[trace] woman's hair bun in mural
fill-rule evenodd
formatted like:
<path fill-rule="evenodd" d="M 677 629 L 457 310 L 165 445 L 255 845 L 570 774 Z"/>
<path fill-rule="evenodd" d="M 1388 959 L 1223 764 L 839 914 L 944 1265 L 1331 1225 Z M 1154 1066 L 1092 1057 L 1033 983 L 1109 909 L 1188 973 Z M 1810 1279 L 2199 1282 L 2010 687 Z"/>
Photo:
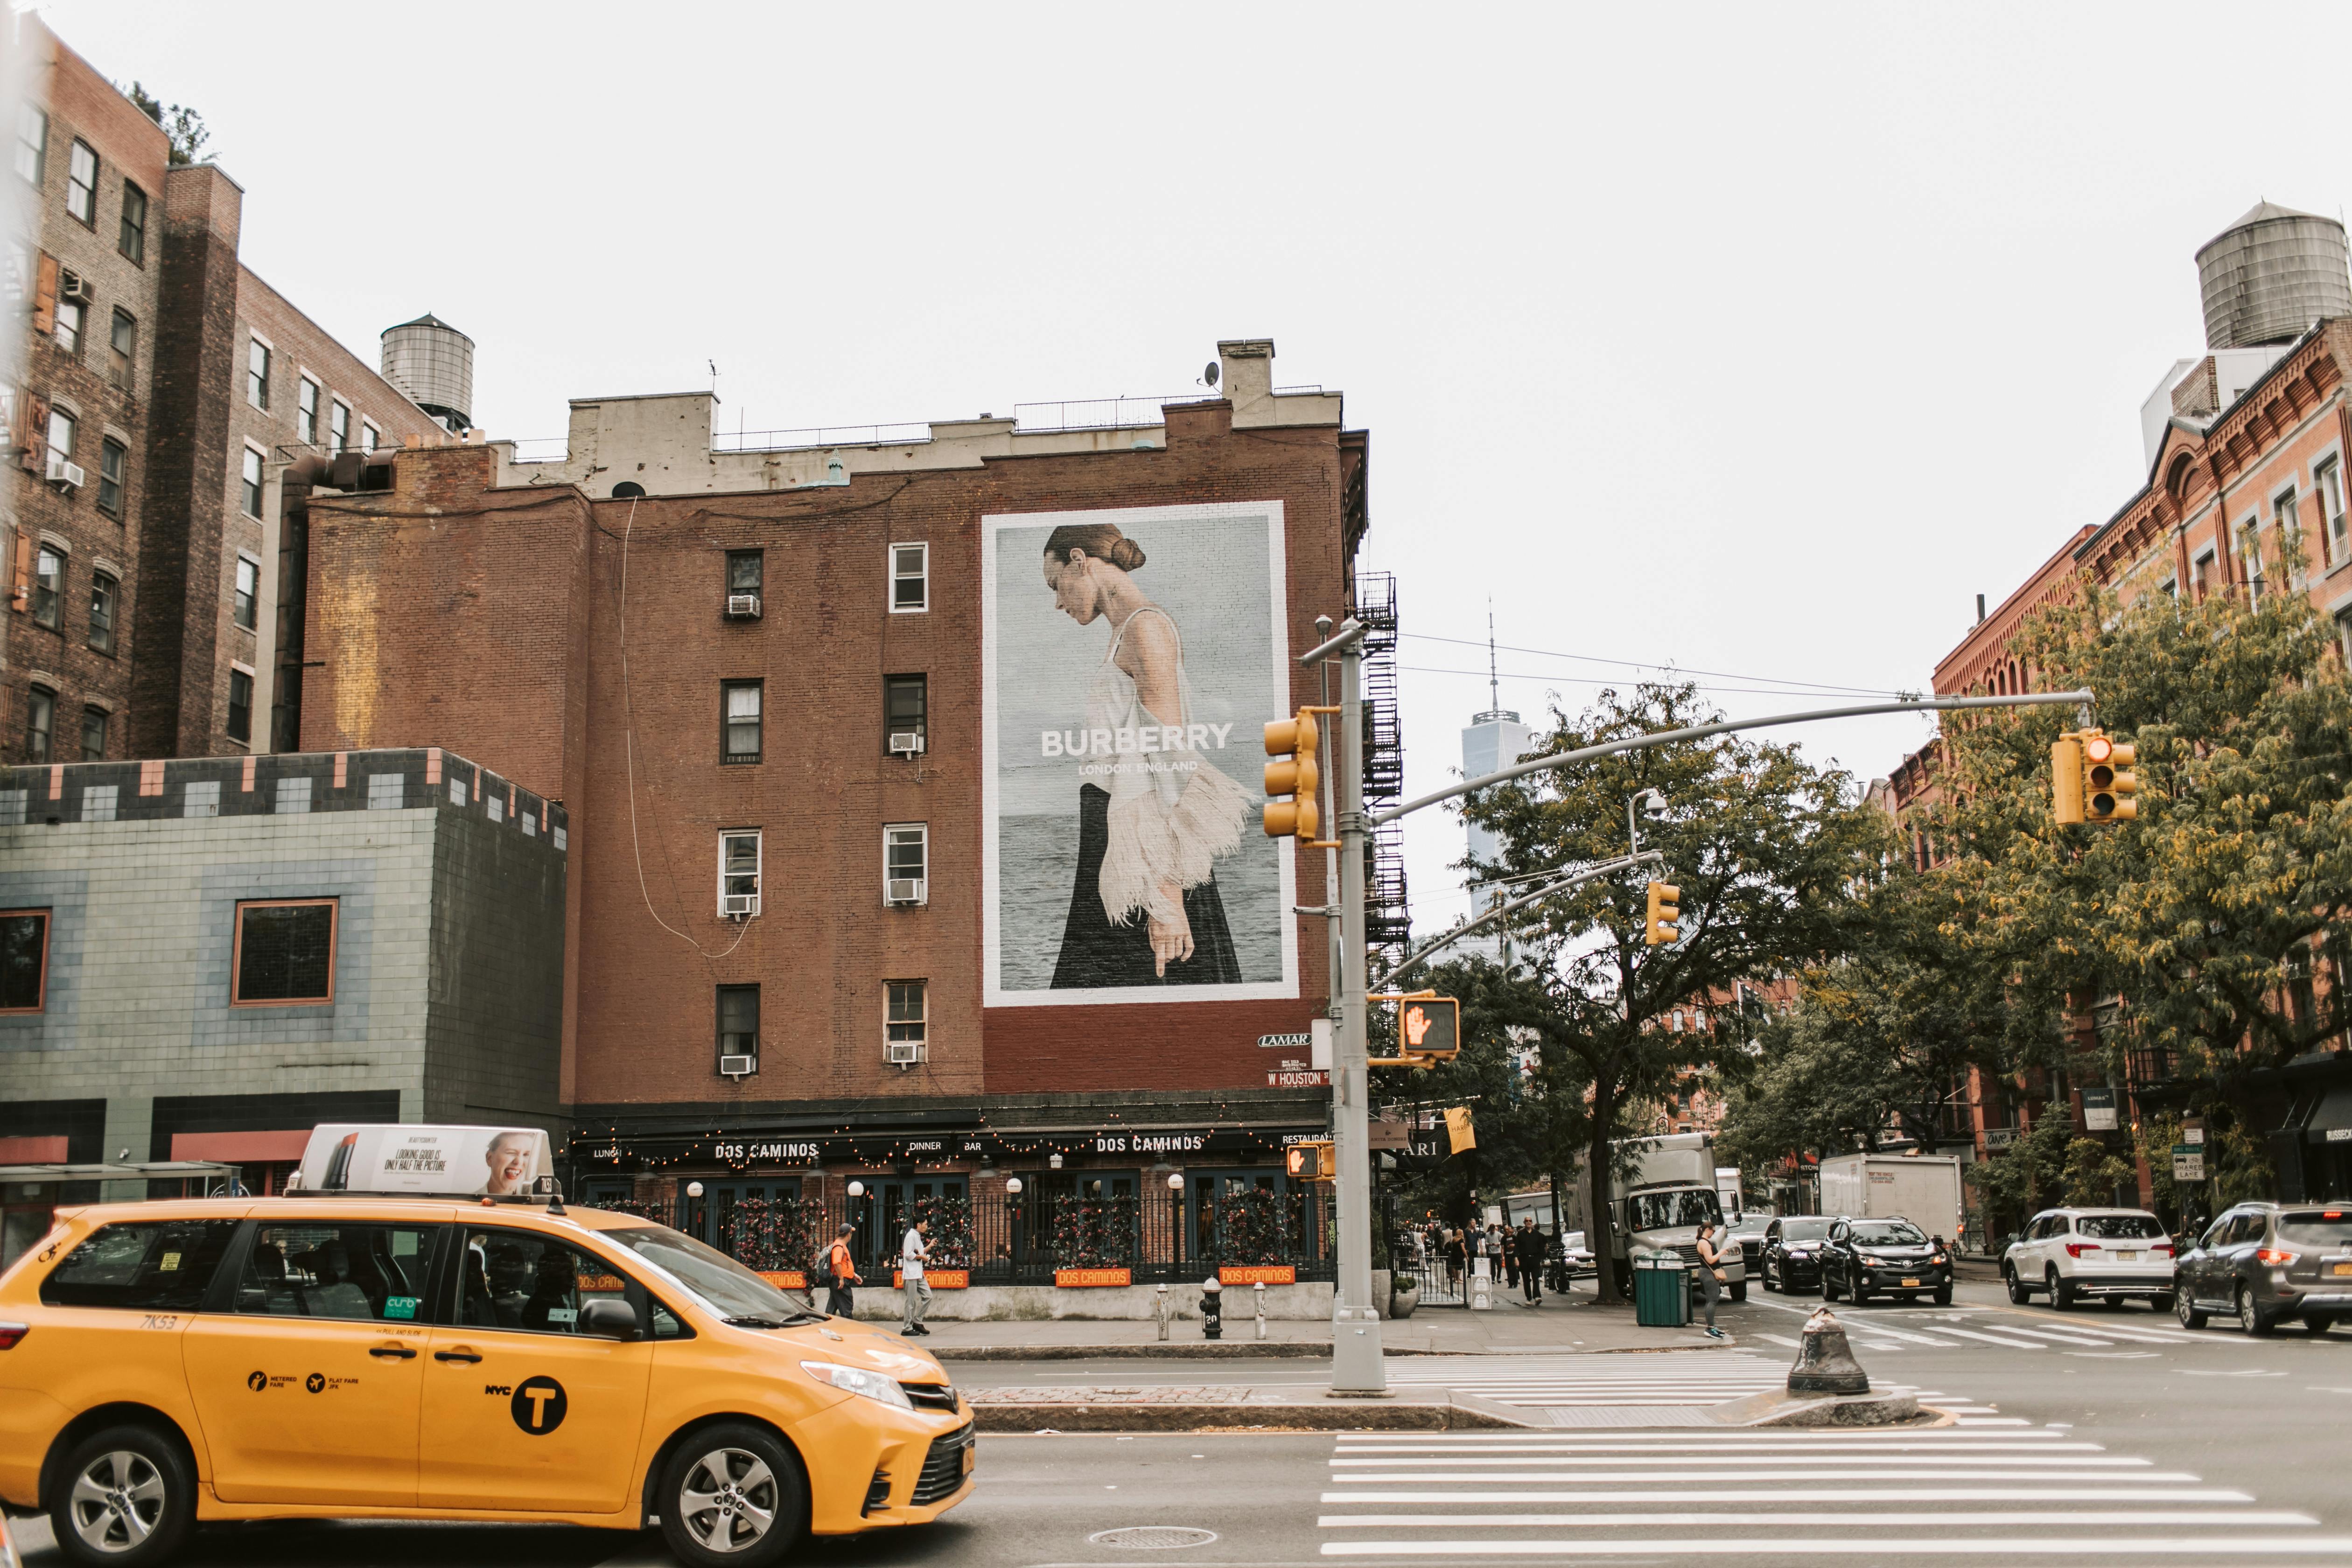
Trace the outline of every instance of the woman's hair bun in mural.
<path fill-rule="evenodd" d="M 1295 927 L 1289 859 L 1254 829 L 1258 798 L 1234 775 L 1253 773 L 1260 726 L 1288 702 L 1281 508 L 1270 501 L 983 519 L 987 659 L 983 674 L 989 807 L 987 939 L 991 1005 L 1296 995 Z M 1148 557 L 1156 563 L 1148 589 L 1133 576 Z"/>

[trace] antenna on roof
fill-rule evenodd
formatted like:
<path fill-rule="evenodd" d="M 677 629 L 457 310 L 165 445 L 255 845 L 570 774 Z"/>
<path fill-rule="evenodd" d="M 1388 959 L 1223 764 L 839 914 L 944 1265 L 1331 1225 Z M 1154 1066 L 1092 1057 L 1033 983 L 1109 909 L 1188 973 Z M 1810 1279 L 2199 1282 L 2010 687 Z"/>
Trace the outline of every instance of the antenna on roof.
<path fill-rule="evenodd" d="M 1495 623 L 1490 596 L 1488 618 L 1489 624 L 1490 682 L 1490 711 L 1499 711 L 1499 685 L 1496 658 Z"/>

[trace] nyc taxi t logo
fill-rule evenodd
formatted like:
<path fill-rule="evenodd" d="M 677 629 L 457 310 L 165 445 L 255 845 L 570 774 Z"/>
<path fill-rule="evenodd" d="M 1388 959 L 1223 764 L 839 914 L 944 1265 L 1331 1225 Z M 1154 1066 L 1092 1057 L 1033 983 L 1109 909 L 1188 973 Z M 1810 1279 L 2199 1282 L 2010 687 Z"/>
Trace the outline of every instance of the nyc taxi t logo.
<path fill-rule="evenodd" d="M 510 1394 L 510 1412 L 517 1427 L 530 1435 L 541 1436 L 551 1433 L 562 1424 L 568 1410 L 568 1400 L 561 1384 L 550 1376 L 533 1376 L 509 1389 L 507 1385 L 487 1384 L 485 1394 L 493 1395 Z"/>

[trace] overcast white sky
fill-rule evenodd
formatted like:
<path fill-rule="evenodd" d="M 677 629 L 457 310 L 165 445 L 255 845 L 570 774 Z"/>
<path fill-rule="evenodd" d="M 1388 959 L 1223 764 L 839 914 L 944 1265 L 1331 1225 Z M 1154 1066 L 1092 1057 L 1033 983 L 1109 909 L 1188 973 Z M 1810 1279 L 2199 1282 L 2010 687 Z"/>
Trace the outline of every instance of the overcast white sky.
<path fill-rule="evenodd" d="M 2263 5 L 2265 69 L 2216 48 L 2210 5 L 1388 7 L 481 5 L 429 8 L 54 0 L 39 9 L 100 70 L 205 113 L 220 163 L 246 187 L 246 260 L 372 363 L 380 329 L 431 309 L 478 342 L 476 420 L 498 437 L 560 437 L 568 396 L 707 386 L 752 428 L 967 416 L 1022 401 L 1187 392 L 1219 337 L 1273 336 L 1279 382 L 1344 389 L 1349 423 L 1372 431 L 1370 564 L 1400 574 L 1407 628 L 1428 637 L 1483 638 L 1489 598 L 1507 645 L 1841 686 L 1923 689 L 1985 592 L 1997 602 L 2080 523 L 2105 520 L 2142 479 L 2136 408 L 2171 360 L 2203 347 L 2193 251 L 2261 197 L 2335 216 L 2348 197 L 2341 94 L 2325 68 L 2352 41 L 2344 7 Z M 1459 763 L 1458 728 L 1487 701 L 1480 649 L 1411 640 L 1404 695 L 1411 787 L 1437 787 Z M 1417 920 L 1442 924 L 1460 910 L 1458 823 L 1431 813 L 1410 839 Z M 1864 775 L 1884 772 L 1927 731 L 1905 718 L 1817 729 L 1807 744 Z M 1504 653 L 1507 706 L 1580 705 L 1604 667 Z M 1811 705 L 1727 689 L 1728 714 Z"/>

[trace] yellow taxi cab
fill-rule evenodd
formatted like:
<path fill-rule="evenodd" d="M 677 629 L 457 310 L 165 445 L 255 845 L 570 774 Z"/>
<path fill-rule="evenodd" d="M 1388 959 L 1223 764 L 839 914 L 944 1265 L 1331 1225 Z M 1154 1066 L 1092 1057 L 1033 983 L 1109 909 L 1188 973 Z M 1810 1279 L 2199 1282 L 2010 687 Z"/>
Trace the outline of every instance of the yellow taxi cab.
<path fill-rule="evenodd" d="M 673 1229 L 623 1214 L 564 1207 L 547 1178 L 499 1178 L 494 1142 L 488 1191 L 383 1193 L 320 1139 L 352 1130 L 323 1127 L 311 1142 L 321 1171 L 343 1178 L 322 1187 L 308 1154 L 295 1194 L 111 1204 L 60 1211 L 55 1228 L 0 1277 L 0 1501 L 48 1513 L 60 1550 L 74 1563 L 135 1568 L 168 1559 L 195 1521 L 320 1517 L 562 1522 L 633 1531 L 657 1523 L 672 1553 L 688 1565 L 775 1563 L 804 1537 L 929 1522 L 970 1496 L 976 1447 L 970 1413 L 936 1360 L 896 1336 L 818 1313 L 727 1256 Z M 426 1165 L 425 1184 L 449 1184 L 451 1160 L 417 1159 L 413 1137 L 381 1163 Z"/>

